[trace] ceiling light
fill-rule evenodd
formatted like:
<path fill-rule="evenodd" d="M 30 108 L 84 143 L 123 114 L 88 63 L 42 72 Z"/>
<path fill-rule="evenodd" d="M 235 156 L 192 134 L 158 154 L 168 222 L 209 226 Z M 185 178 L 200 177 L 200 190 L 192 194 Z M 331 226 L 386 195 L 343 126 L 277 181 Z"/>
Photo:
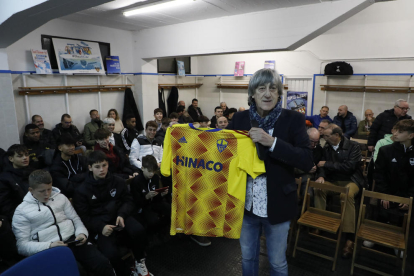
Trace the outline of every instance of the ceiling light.
<path fill-rule="evenodd" d="M 172 1 L 165 2 L 158 4 L 154 4 L 146 6 L 143 6 L 139 8 L 124 12 L 124 16 L 130 16 L 145 13 L 158 11 L 163 9 L 175 7 L 182 4 L 187 4 L 194 1 L 195 0 L 176 0 Z"/>

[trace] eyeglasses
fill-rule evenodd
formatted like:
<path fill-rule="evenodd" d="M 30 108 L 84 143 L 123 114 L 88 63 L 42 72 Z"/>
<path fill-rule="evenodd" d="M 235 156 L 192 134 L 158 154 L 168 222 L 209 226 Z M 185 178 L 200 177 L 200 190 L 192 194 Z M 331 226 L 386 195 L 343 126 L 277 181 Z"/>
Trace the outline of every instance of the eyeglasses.
<path fill-rule="evenodd" d="M 405 108 L 398 106 L 394 106 L 397 107 L 404 111 L 408 111 L 411 109 L 409 108 Z"/>
<path fill-rule="evenodd" d="M 66 125 L 72 124 L 72 121 L 68 122 L 64 122 L 64 124 L 68 124 Z"/>

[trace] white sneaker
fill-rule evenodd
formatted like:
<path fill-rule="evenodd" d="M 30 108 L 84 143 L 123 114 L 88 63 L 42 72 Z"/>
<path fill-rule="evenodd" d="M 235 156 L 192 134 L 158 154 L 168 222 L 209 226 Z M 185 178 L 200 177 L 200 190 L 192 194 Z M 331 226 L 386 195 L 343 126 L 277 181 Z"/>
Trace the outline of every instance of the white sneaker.
<path fill-rule="evenodd" d="M 396 249 L 394 249 L 395 254 L 398 258 L 398 250 Z M 401 250 L 399 258 L 400 257 L 402 260 L 403 256 L 403 250 L 402 252 Z"/>
<path fill-rule="evenodd" d="M 374 247 L 375 243 L 374 243 L 370 241 L 364 241 L 363 244 L 364 247 L 370 248 Z"/>
<path fill-rule="evenodd" d="M 141 259 L 140 262 L 136 261 L 135 262 L 136 269 L 137 273 L 138 276 L 153 276 L 153 274 L 151 273 L 149 273 L 148 269 L 146 267 L 145 263 L 145 259 Z"/>

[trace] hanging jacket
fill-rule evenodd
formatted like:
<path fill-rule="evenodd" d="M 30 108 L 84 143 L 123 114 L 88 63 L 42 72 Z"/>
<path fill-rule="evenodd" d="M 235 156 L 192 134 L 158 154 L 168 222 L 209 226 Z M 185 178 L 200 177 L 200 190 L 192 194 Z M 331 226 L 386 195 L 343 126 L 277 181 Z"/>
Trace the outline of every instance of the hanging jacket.
<path fill-rule="evenodd" d="M 12 166 L 8 166 L 4 172 L 0 174 L 0 214 L 7 216 L 10 221 L 11 221 L 14 212 L 17 207 L 22 201 L 27 192 L 29 187 L 28 178 L 33 169 L 29 167 L 29 166 L 23 169 L 17 169 Z"/>
<path fill-rule="evenodd" d="M 162 88 L 158 90 L 158 107 L 163 110 L 163 118 L 167 117 L 167 115 L 165 101 L 164 88 Z"/>
<path fill-rule="evenodd" d="M 103 228 L 107 225 L 114 225 L 118 216 L 120 216 L 125 219 L 130 216 L 135 207 L 132 197 L 127 188 L 126 181 L 109 173 L 108 173 L 105 179 L 95 180 L 91 171 L 85 181 L 78 189 L 75 194 L 73 202 L 75 209 L 79 215 L 92 236 L 102 233 Z"/>
<path fill-rule="evenodd" d="M 125 120 L 127 115 L 132 114 L 135 116 L 136 120 L 136 129 L 139 131 L 144 130 L 144 129 L 139 113 L 133 94 L 132 90 L 130 88 L 126 88 L 124 98 L 123 120 L 123 122 L 125 125 Z"/>
<path fill-rule="evenodd" d="M 157 161 L 157 163 L 161 163 L 162 159 L 163 151 L 161 144 L 155 138 L 150 142 L 147 137 L 141 134 L 136 140 L 135 138 L 131 146 L 131 151 L 129 156 L 130 164 L 141 169 L 142 163 L 142 158 L 147 155 L 151 155 L 155 157 Z"/>
<path fill-rule="evenodd" d="M 88 238 L 88 232 L 81 220 L 75 211 L 67 197 L 60 193 L 59 189 L 53 187 L 51 195 L 47 203 L 40 203 L 29 191 L 25 196 L 23 202 L 17 207 L 12 220 L 12 229 L 17 241 L 17 247 L 19 254 L 26 256 L 30 256 L 41 251 L 48 249 L 51 243 L 57 241 L 66 241 L 73 235 L 77 236 L 83 234 Z"/>
<path fill-rule="evenodd" d="M 171 87 L 170 93 L 167 100 L 168 112 L 168 114 L 170 114 L 174 112 L 176 112 L 177 107 L 178 103 L 179 96 L 179 92 L 177 88 L 178 87 L 172 86 L 174 87 Z"/>
<path fill-rule="evenodd" d="M 346 116 L 343 118 L 338 115 L 334 117 L 333 122 L 335 124 L 339 126 L 343 131 L 344 136 L 349 139 L 352 136 L 357 132 L 357 122 L 356 118 L 353 114 L 353 113 L 348 111 Z"/>

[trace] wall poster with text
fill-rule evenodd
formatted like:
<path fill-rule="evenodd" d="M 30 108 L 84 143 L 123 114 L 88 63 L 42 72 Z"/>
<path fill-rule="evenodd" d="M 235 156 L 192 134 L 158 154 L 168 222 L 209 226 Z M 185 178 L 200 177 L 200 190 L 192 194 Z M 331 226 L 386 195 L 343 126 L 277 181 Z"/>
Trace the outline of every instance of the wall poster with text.
<path fill-rule="evenodd" d="M 52 38 L 58 65 L 60 73 L 84 73 L 105 74 L 105 72 L 100 50 L 98 43 L 90 42 L 86 41 Z"/>
<path fill-rule="evenodd" d="M 51 65 L 48 54 L 47 50 L 39 50 L 31 49 L 31 51 L 36 71 L 36 74 L 53 74 L 51 67 Z"/>
<path fill-rule="evenodd" d="M 297 111 L 305 115 L 306 115 L 307 108 L 308 92 L 287 91 L 286 109 Z"/>

